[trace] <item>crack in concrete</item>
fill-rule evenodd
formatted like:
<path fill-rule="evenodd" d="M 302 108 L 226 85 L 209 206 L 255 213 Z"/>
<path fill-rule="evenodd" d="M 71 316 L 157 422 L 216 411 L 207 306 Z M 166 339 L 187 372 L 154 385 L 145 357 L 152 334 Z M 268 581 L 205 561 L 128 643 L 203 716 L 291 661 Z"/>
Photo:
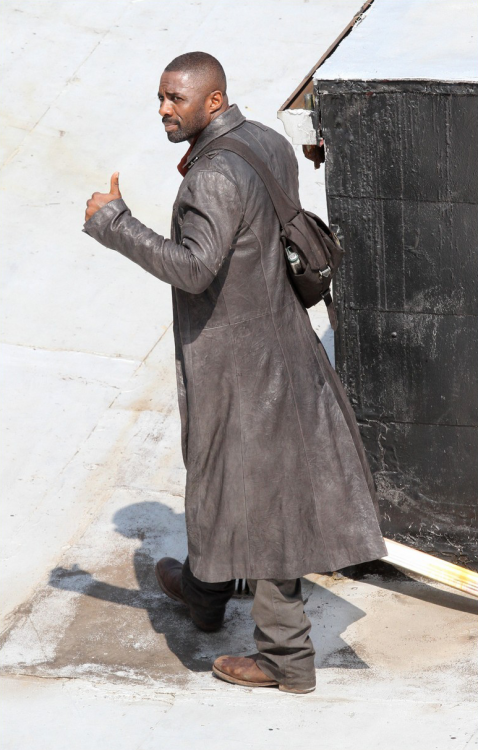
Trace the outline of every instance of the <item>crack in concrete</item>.
<path fill-rule="evenodd" d="M 38 631 L 31 617 L 31 615 L 29 615 L 27 619 L 29 623 L 34 631 L 38 639 L 38 642 L 43 655 L 45 661 L 49 661 L 47 655 L 43 646 L 43 643 L 41 639 Z"/>
<path fill-rule="evenodd" d="M 0 342 L 6 346 L 18 347 L 24 349 L 28 349 L 32 351 L 37 351 L 52 353 L 56 353 L 75 354 L 96 357 L 116 361 L 135 363 L 139 366 L 142 364 L 161 339 L 172 324 L 172 321 L 168 326 L 166 330 L 155 343 L 142 360 L 137 358 L 119 355 L 110 355 L 105 353 L 89 351 L 85 350 L 56 348 L 45 347 L 34 345 L 36 346 L 3 340 L 5 341 Z"/>
<path fill-rule="evenodd" d="M 166 489 L 156 489 L 148 487 L 143 487 L 132 484 L 118 484 L 114 486 L 116 489 L 135 490 L 133 491 L 145 492 L 149 494 L 165 494 L 169 496 L 184 499 L 185 497 L 185 493 L 176 492 Z"/>

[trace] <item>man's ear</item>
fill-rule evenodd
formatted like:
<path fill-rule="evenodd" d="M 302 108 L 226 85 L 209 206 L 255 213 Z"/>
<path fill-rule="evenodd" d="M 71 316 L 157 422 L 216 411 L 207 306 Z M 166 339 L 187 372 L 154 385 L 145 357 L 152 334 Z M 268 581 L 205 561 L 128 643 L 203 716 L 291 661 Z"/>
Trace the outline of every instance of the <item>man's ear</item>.
<path fill-rule="evenodd" d="M 220 109 L 223 103 L 224 99 L 222 92 L 218 90 L 211 93 L 209 97 L 209 110 L 210 114 L 213 114 Z"/>

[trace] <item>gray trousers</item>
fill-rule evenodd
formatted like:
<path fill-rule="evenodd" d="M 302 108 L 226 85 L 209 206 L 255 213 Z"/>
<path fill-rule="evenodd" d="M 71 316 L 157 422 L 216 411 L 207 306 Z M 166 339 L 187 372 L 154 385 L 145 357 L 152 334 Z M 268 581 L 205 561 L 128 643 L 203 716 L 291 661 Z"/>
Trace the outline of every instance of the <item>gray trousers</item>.
<path fill-rule="evenodd" d="M 254 596 L 252 615 L 256 625 L 254 633 L 254 637 L 259 655 L 256 662 L 261 670 L 270 678 L 290 687 L 305 689 L 315 687 L 314 648 L 309 636 L 311 625 L 304 611 L 300 579 L 284 580 L 259 579 L 247 581 Z M 187 558 L 183 567 L 182 583 L 185 600 L 203 621 L 213 624 L 222 620 L 227 602 L 234 593 L 235 581 L 229 581 L 221 583 L 205 583 L 194 577 Z"/>

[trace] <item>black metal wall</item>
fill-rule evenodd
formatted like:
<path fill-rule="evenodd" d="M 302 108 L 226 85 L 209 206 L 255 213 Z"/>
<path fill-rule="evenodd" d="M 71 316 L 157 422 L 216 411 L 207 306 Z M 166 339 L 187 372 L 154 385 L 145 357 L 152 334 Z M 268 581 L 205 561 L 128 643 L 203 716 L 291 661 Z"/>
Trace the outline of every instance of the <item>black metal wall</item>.
<path fill-rule="evenodd" d="M 356 412 L 379 493 L 384 535 L 473 568 L 478 568 L 477 517 L 478 473 L 478 343 L 477 326 L 478 296 L 478 85 L 417 82 L 321 82 L 316 85 L 318 116 L 326 146 L 326 180 L 329 222 L 341 228 L 346 255 L 335 289 L 340 326 L 336 336 L 336 365 Z"/>

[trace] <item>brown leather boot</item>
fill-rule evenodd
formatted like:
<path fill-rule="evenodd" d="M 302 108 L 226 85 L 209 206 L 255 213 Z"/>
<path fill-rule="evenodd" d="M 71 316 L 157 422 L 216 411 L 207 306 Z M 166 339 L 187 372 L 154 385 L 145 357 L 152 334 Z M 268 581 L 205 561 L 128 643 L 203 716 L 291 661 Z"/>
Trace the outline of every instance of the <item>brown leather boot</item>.
<path fill-rule="evenodd" d="M 183 564 L 174 558 L 166 557 L 158 561 L 155 567 L 155 572 L 158 583 L 162 591 L 170 598 L 183 604 L 188 607 L 191 618 L 196 626 L 200 629 L 206 632 L 214 632 L 220 629 L 223 623 L 223 618 L 219 621 L 213 623 L 205 622 L 190 608 L 183 595 L 182 588 L 182 572 Z"/>
<path fill-rule="evenodd" d="M 183 565 L 179 561 L 169 557 L 165 557 L 158 561 L 155 567 L 155 572 L 158 583 L 163 592 L 169 597 L 186 605 L 182 592 L 182 571 Z"/>
<path fill-rule="evenodd" d="M 231 683 L 249 687 L 277 687 L 282 691 L 291 693 L 304 694 L 314 691 L 315 687 L 303 689 L 293 687 L 289 687 L 270 678 L 260 669 L 256 663 L 256 659 L 260 656 L 258 653 L 247 657 L 220 656 L 215 661 L 212 668 L 215 675 L 221 679 Z"/>

